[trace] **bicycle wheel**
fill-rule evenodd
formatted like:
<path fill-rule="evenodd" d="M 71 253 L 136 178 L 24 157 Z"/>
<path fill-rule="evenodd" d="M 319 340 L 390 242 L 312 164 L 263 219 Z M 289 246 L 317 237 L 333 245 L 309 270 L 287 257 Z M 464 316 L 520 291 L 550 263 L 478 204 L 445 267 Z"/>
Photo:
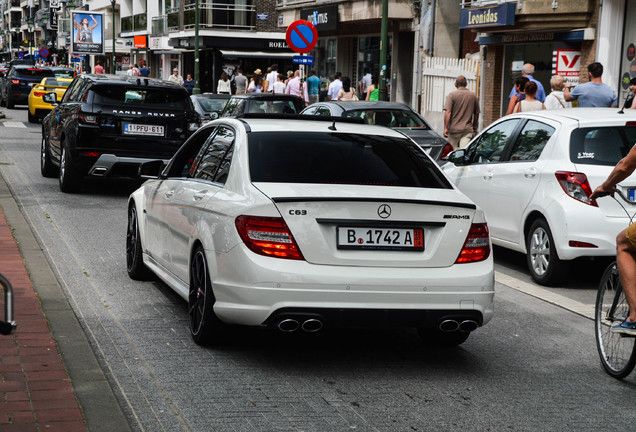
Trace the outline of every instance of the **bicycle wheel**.
<path fill-rule="evenodd" d="M 620 282 L 616 262 L 608 266 L 604 273 L 600 283 L 597 295 L 595 309 L 595 328 L 597 347 L 603 367 L 610 376 L 620 379 L 629 375 L 636 365 L 636 337 L 619 334 L 610 332 L 610 327 L 623 321 L 629 315 L 629 309 Z"/>

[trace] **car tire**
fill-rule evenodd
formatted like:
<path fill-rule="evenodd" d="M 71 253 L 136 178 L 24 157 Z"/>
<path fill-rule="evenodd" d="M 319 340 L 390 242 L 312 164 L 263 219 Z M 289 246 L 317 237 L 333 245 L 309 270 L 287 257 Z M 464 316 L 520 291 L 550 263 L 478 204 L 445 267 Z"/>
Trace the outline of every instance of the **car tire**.
<path fill-rule="evenodd" d="M 526 245 L 527 251 L 526 255 L 528 268 L 532 278 L 537 284 L 549 286 L 557 284 L 563 280 L 569 266 L 568 262 L 559 259 L 551 231 L 546 220 L 541 217 L 532 223 L 526 237 Z"/>
<path fill-rule="evenodd" d="M 207 345 L 221 341 L 222 334 L 224 325 L 214 313 L 213 308 L 215 301 L 212 285 L 210 279 L 207 261 L 204 250 L 201 246 L 198 246 L 193 255 L 190 266 L 190 282 L 188 304 L 188 309 L 190 324 L 191 335 L 196 344 L 203 345 Z"/>
<path fill-rule="evenodd" d="M 6 104 L 5 100 L 1 91 L 0 92 L 0 106 L 5 106 Z"/>
<path fill-rule="evenodd" d="M 33 115 L 32 116 L 29 110 L 28 113 L 28 122 L 31 123 L 38 123 L 39 120 L 37 116 Z"/>
<path fill-rule="evenodd" d="M 58 173 L 57 167 L 52 163 L 50 154 L 47 147 L 46 139 L 43 135 L 41 145 L 41 174 L 43 177 L 52 178 L 57 177 Z"/>
<path fill-rule="evenodd" d="M 7 94 L 6 103 L 6 108 L 11 109 L 13 109 L 15 106 L 15 104 L 11 97 L 8 95 Z"/>
<path fill-rule="evenodd" d="M 143 281 L 153 279 L 153 274 L 147 266 L 143 262 L 142 253 L 143 251 L 141 239 L 139 232 L 139 227 L 137 213 L 135 206 L 133 202 L 128 212 L 128 222 L 126 240 L 126 252 L 127 272 L 130 279 Z"/>
<path fill-rule="evenodd" d="M 445 332 L 441 330 L 432 328 L 418 328 L 418 333 L 423 342 L 428 345 L 437 346 L 442 346 L 451 347 L 460 345 L 467 340 L 470 335 L 470 332 L 463 332 L 458 330 L 453 332 Z"/>
<path fill-rule="evenodd" d="M 65 193 L 74 193 L 79 191 L 81 186 L 79 180 L 80 180 L 79 175 L 68 159 L 66 147 L 63 142 L 61 146 L 62 151 L 60 159 L 59 180 L 59 186 L 61 191 Z"/>

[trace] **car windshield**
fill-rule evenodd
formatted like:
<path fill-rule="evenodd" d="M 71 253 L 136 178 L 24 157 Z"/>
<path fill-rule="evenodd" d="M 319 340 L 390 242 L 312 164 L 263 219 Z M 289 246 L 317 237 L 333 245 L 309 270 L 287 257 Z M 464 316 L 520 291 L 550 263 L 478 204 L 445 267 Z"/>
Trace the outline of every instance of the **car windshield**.
<path fill-rule="evenodd" d="M 343 112 L 343 117 L 355 118 L 359 118 L 363 119 L 365 123 L 387 126 L 394 128 L 406 127 L 411 128 L 415 128 L 430 129 L 426 123 L 421 118 L 411 111 L 395 109 L 361 109 Z"/>
<path fill-rule="evenodd" d="M 201 107 L 205 112 L 222 112 L 223 108 L 227 102 L 227 99 L 222 99 L 200 98 L 195 98 Z"/>
<path fill-rule="evenodd" d="M 44 83 L 44 86 L 49 87 L 49 86 L 56 87 L 67 87 L 70 85 L 70 81 L 59 81 L 55 79 L 51 78 L 47 78 Z"/>
<path fill-rule="evenodd" d="M 50 69 L 30 68 L 23 69 L 15 69 L 15 76 L 19 78 L 22 77 L 26 78 L 31 77 L 36 78 L 53 77 L 54 73 Z"/>
<path fill-rule="evenodd" d="M 267 113 L 290 114 L 298 114 L 302 108 L 297 110 L 296 106 L 292 100 L 255 100 L 250 101 L 248 111 L 246 112 L 253 113 Z"/>
<path fill-rule="evenodd" d="M 436 166 L 415 143 L 405 138 L 344 133 L 310 132 L 253 132 L 248 135 L 249 164 L 252 182 L 309 183 L 372 185 L 436 188 L 452 188 Z"/>
<path fill-rule="evenodd" d="M 189 109 L 189 94 L 185 91 L 180 91 L 167 88 L 133 88 L 121 86 L 107 85 L 103 85 L 92 88 L 96 96 L 93 103 L 107 105 L 123 105 L 127 107 L 140 106 L 147 108 L 180 109 L 185 110 Z"/>
<path fill-rule="evenodd" d="M 576 129 L 572 132 L 570 140 L 570 158 L 573 163 L 593 165 L 613 166 L 629 152 L 632 146 L 636 144 L 636 125 L 634 126 L 625 126 L 582 128 Z"/>

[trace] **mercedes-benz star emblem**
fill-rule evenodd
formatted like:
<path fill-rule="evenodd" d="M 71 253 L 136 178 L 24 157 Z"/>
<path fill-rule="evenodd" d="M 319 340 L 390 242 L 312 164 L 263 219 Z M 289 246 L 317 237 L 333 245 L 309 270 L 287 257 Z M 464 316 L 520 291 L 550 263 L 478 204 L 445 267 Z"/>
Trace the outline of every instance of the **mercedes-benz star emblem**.
<path fill-rule="evenodd" d="M 388 218 L 391 214 L 391 207 L 385 203 L 378 208 L 378 215 L 382 218 Z"/>

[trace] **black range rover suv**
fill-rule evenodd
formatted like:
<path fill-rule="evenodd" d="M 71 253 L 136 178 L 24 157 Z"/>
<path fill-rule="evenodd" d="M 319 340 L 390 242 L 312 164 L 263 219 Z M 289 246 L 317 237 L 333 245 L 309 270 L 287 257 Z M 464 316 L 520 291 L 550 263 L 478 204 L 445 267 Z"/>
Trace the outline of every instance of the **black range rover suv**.
<path fill-rule="evenodd" d="M 145 161 L 161 159 L 167 162 L 181 145 L 201 124 L 200 116 L 196 112 L 185 88 L 169 82 L 156 79 L 99 74 L 95 75 L 80 75 L 71 83 L 62 99 L 42 121 L 41 172 L 44 177 L 59 177 L 60 189 L 64 192 L 77 192 L 81 187 L 84 176 L 106 177 L 137 177 L 138 166 Z M 48 93 L 44 97 L 47 101 L 55 98 L 55 93 Z"/>

